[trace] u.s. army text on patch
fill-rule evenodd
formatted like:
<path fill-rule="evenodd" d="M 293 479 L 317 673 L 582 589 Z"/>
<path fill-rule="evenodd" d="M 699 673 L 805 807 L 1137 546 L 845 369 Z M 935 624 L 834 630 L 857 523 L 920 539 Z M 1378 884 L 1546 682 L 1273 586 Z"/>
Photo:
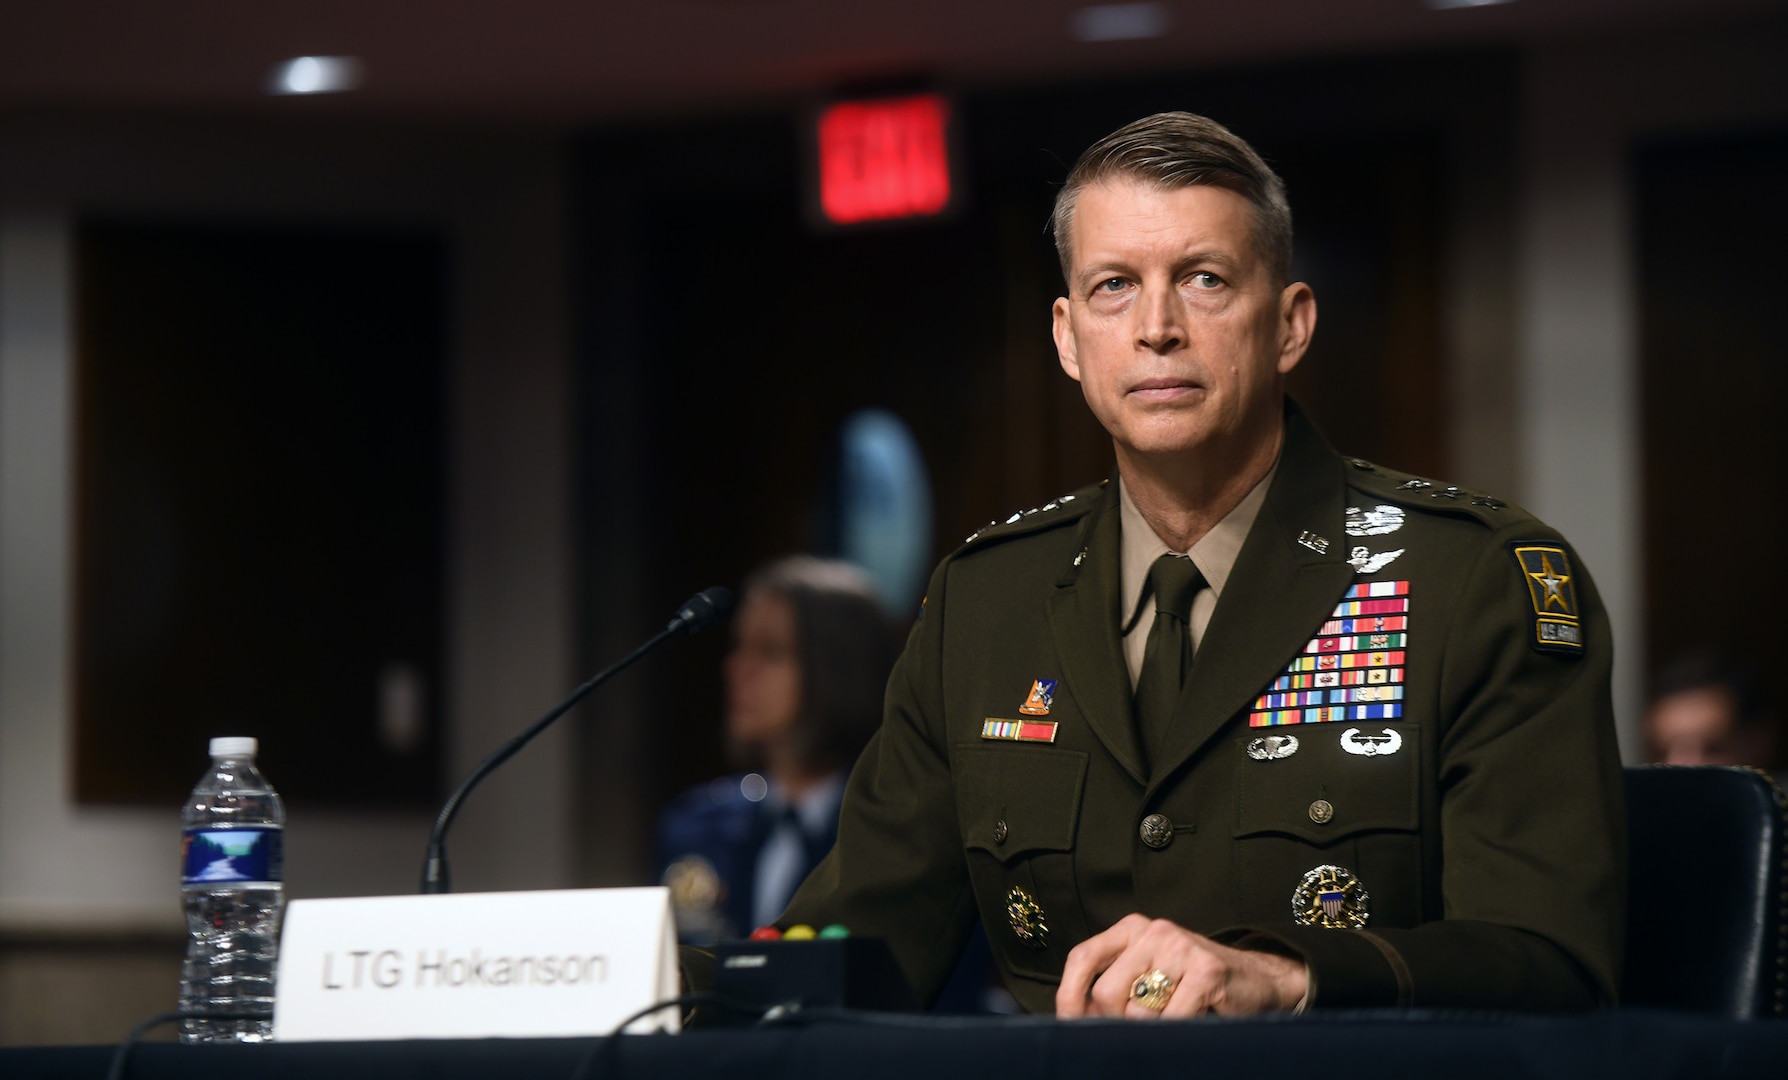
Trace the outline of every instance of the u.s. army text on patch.
<path fill-rule="evenodd" d="M 1511 550 L 1523 575 L 1533 610 L 1533 635 L 1530 642 L 1537 651 L 1574 656 L 1582 655 L 1584 644 L 1574 570 L 1565 549 L 1560 545 L 1517 541 L 1511 544 Z"/>

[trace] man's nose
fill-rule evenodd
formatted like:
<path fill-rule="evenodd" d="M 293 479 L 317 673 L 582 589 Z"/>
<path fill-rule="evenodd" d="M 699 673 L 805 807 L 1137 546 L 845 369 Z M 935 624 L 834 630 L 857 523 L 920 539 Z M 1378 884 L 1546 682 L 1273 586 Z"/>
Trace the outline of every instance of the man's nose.
<path fill-rule="evenodd" d="M 1186 339 L 1183 302 L 1175 289 L 1165 284 L 1144 287 L 1138 299 L 1137 314 L 1138 345 L 1155 352 L 1170 352 L 1182 346 Z"/>

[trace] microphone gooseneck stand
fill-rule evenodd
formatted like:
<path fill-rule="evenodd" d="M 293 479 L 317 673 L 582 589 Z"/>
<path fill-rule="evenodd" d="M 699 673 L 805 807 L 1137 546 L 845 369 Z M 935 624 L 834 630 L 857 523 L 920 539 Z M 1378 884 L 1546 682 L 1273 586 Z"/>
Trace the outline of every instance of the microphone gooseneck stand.
<path fill-rule="evenodd" d="M 562 702 L 486 758 L 467 775 L 445 802 L 432 827 L 425 858 L 420 891 L 424 894 L 440 894 L 451 891 L 444 841 L 445 835 L 464 800 L 478 783 L 608 679 L 621 672 L 671 638 L 696 633 L 723 619 L 732 609 L 733 595 L 722 587 L 713 587 L 699 592 L 682 606 L 666 627 L 619 662 L 600 672 L 575 690 Z"/>

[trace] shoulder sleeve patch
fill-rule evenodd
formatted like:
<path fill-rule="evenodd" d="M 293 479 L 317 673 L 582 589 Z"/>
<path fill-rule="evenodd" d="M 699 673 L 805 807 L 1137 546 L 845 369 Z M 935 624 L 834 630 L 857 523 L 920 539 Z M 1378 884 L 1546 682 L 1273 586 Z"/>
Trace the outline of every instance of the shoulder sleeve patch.
<path fill-rule="evenodd" d="M 1540 542 L 1514 541 L 1510 546 L 1531 602 L 1533 617 L 1533 635 L 1529 642 L 1537 652 L 1580 656 L 1584 650 L 1583 627 L 1578 606 L 1575 576 L 1568 553 L 1561 545 Z"/>

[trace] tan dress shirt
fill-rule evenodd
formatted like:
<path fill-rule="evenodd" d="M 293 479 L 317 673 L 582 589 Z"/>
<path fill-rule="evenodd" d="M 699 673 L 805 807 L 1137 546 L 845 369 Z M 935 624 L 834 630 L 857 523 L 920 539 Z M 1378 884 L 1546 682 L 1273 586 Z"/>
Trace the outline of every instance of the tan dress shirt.
<path fill-rule="evenodd" d="M 1132 690 L 1139 678 L 1149 633 L 1155 617 L 1154 604 L 1142 602 L 1150 568 L 1158 557 L 1171 551 L 1146 522 L 1119 478 L 1121 550 L 1120 578 L 1123 648 Z M 1195 595 L 1188 625 L 1195 654 L 1238 555 L 1260 509 L 1278 466 L 1277 462 L 1240 503 L 1186 553 L 1198 567 L 1209 587 Z"/>

